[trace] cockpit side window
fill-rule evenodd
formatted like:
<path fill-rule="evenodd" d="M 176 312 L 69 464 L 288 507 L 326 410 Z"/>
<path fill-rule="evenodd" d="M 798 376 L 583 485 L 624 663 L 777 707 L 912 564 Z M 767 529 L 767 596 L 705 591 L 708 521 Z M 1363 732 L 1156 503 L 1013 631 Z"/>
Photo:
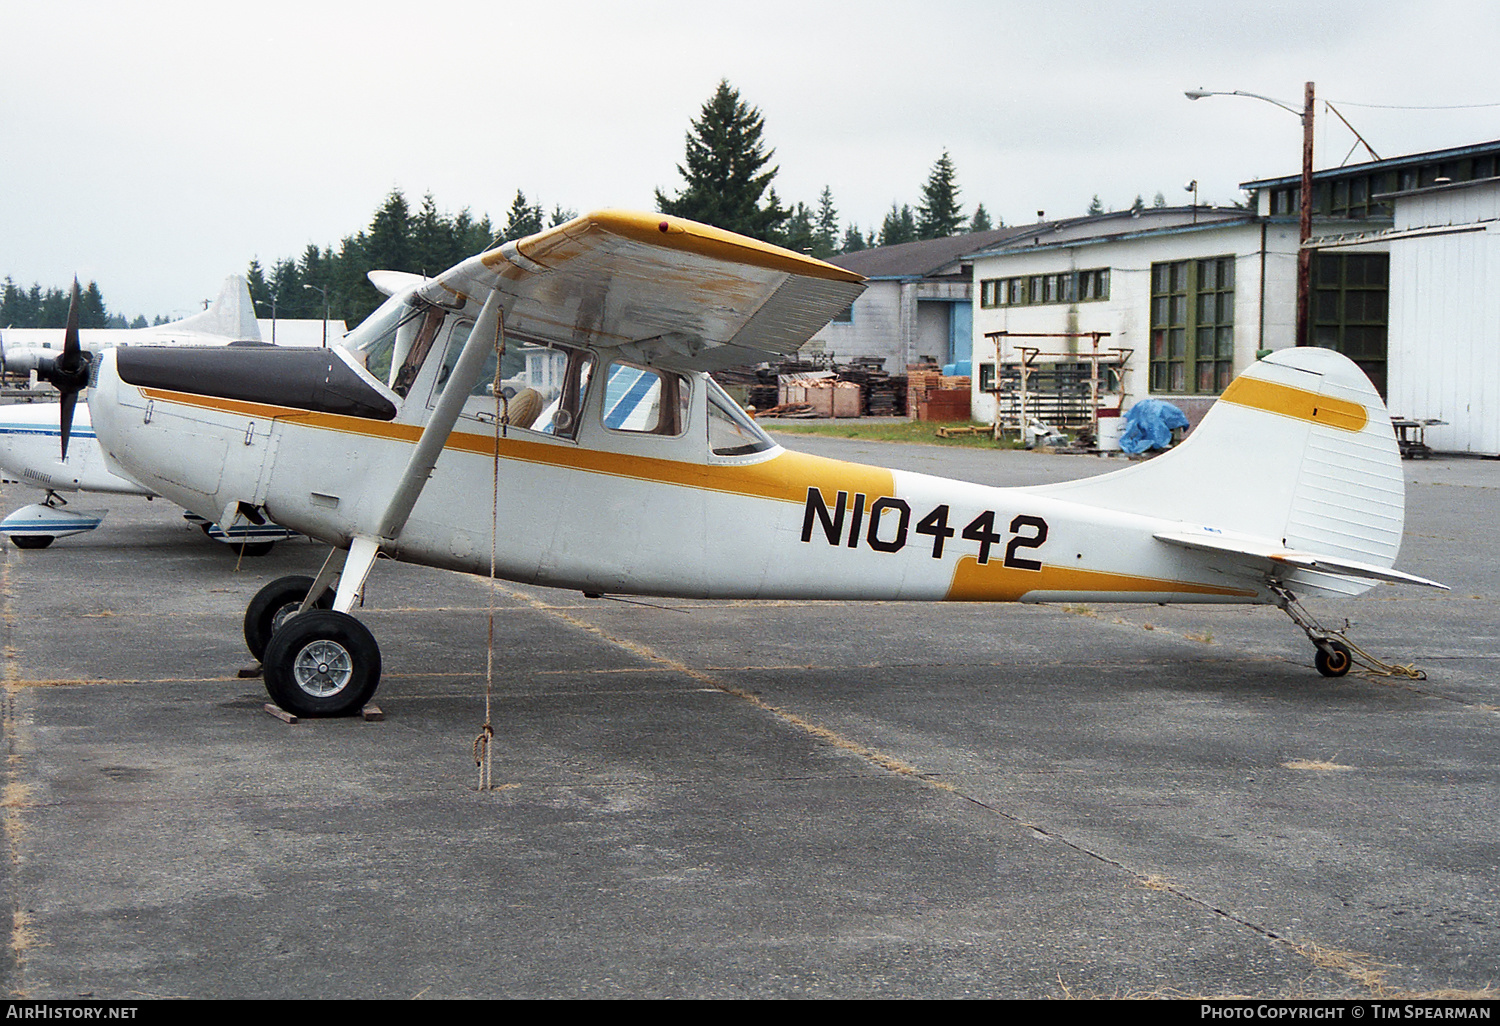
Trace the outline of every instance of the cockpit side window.
<path fill-rule="evenodd" d="M 498 420 L 512 428 L 520 428 L 572 439 L 576 434 L 579 413 L 593 359 L 586 351 L 512 339 L 501 361 L 493 346 L 488 347 L 486 362 L 465 404 L 463 416 L 491 426 Z M 474 325 L 467 320 L 454 324 L 440 362 L 429 405 L 434 407 L 445 389 Z"/>

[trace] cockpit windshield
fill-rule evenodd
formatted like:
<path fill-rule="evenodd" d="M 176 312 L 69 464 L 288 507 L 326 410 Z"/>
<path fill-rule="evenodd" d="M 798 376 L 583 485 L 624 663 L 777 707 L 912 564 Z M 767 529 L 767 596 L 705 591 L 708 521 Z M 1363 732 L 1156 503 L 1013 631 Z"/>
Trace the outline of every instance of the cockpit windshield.
<path fill-rule="evenodd" d="M 415 337 L 425 320 L 422 316 L 435 308 L 407 293 L 399 293 L 387 300 L 359 325 L 345 336 L 341 343 L 374 377 L 390 386 L 395 385 L 395 374 L 400 368 L 397 359 L 398 342 L 402 343 L 400 361 L 405 363 Z"/>
<path fill-rule="evenodd" d="M 741 456 L 767 451 L 776 445 L 712 378 L 708 380 L 708 427 L 710 450 L 715 456 Z"/>

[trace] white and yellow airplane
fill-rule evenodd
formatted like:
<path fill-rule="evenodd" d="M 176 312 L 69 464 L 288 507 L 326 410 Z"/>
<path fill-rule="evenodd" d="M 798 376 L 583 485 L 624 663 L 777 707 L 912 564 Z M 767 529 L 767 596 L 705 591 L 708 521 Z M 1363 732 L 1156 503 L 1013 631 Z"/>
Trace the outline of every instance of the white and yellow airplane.
<path fill-rule="evenodd" d="M 92 403 L 94 426 L 111 464 L 170 499 L 212 520 L 273 519 L 334 547 L 318 575 L 272 581 L 248 605 L 244 635 L 277 704 L 302 716 L 355 712 L 377 688 L 381 662 L 374 636 L 351 614 L 377 555 L 482 575 L 514 581 L 598 593 L 748 599 L 1267 603 L 1281 606 L 1307 632 L 1324 675 L 1347 673 L 1352 655 L 1341 639 L 1298 613 L 1297 595 L 1354 595 L 1381 581 L 1443 586 L 1392 569 L 1401 541 L 1405 486 L 1389 418 L 1370 382 L 1346 357 L 1314 348 L 1280 351 L 1241 374 L 1185 443 L 1157 459 L 1096 478 L 1038 487 L 996 488 L 798 454 L 776 445 L 704 372 L 791 352 L 864 288 L 857 274 L 768 245 L 674 217 L 599 212 L 471 258 L 434 279 L 411 279 L 353 333 L 332 363 L 300 351 L 132 348 L 104 354 Z M 522 347 L 551 361 L 551 383 L 508 399 L 496 398 L 497 355 Z"/>

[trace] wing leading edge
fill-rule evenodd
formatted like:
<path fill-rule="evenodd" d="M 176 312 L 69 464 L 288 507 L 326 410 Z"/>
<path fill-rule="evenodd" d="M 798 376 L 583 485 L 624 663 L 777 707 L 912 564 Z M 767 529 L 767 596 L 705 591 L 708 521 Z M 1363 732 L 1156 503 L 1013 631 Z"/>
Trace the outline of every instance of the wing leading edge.
<path fill-rule="evenodd" d="M 708 370 L 772 359 L 793 352 L 864 290 L 864 277 L 839 267 L 716 228 L 665 215 L 603 210 L 472 257 L 424 285 L 420 294 L 437 304 L 481 304 L 491 291 L 500 292 L 507 330 L 545 340 L 615 350 L 627 360 L 684 370 Z"/>

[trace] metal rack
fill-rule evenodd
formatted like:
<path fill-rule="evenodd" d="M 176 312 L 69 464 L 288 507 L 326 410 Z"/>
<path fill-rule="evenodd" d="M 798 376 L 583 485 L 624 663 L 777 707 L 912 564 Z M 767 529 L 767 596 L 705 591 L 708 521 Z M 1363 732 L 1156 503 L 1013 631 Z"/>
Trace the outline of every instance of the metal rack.
<path fill-rule="evenodd" d="M 997 440 L 1006 429 L 1023 433 L 1031 421 L 1072 429 L 1088 429 L 1097 440 L 1100 397 L 1108 394 L 1117 397 L 1115 407 L 1121 407 L 1125 396 L 1124 373 L 1133 349 L 1116 347 L 1101 351 L 1100 343 L 1110 332 L 1080 332 L 1036 333 L 1000 331 L 984 333 L 995 348 L 994 375 L 990 381 L 981 381 L 981 389 L 996 396 L 996 415 L 992 431 Z M 1089 353 L 1049 352 L 1033 346 L 1017 346 L 1022 358 L 1017 362 L 1003 363 L 1000 356 L 1002 339 L 1041 338 L 1090 339 Z M 1061 358 L 1038 364 L 1037 359 L 1042 356 Z"/>

